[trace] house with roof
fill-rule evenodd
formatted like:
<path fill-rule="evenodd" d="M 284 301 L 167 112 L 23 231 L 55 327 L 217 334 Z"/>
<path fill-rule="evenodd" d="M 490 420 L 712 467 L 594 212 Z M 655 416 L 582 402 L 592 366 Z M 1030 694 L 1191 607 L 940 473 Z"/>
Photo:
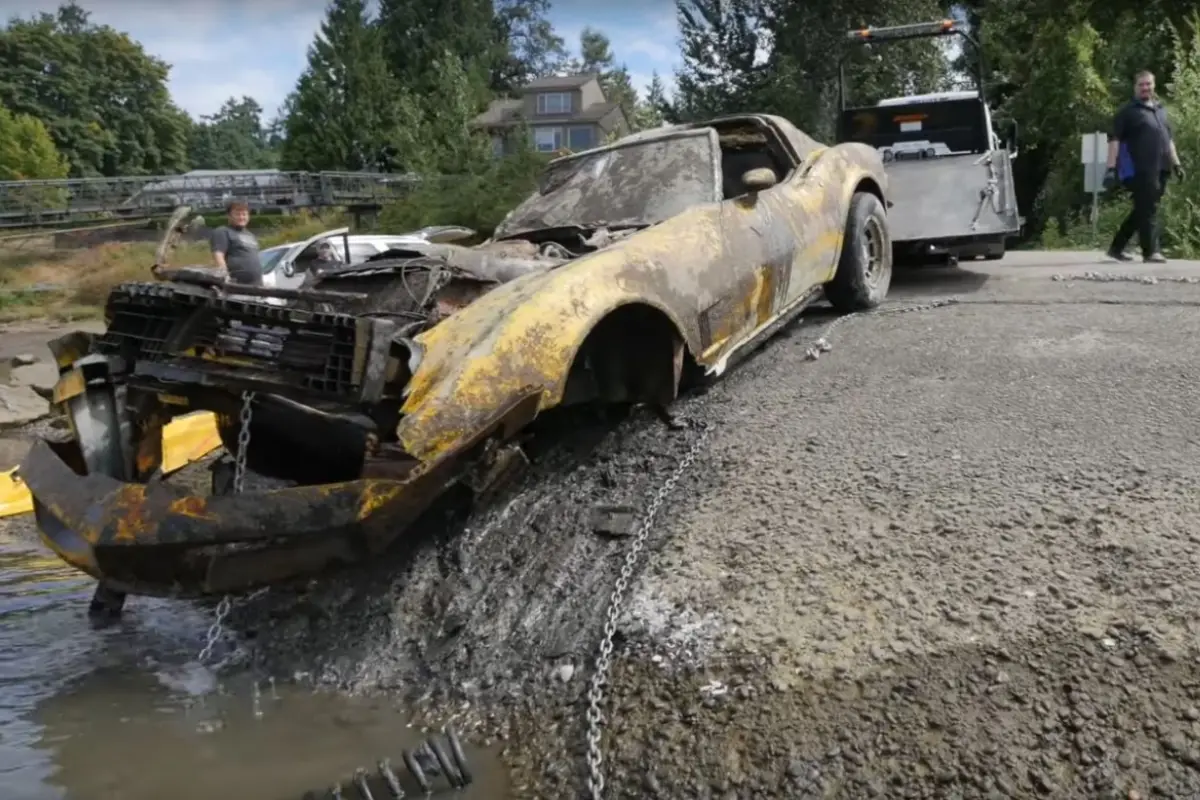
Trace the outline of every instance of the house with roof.
<path fill-rule="evenodd" d="M 577 152 L 601 145 L 612 133 L 620 136 L 629 132 L 629 123 L 621 106 L 606 99 L 597 74 L 581 74 L 540 78 L 521 88 L 519 97 L 494 99 L 486 111 L 473 120 L 473 126 L 489 132 L 496 155 L 503 155 L 513 149 L 512 133 L 523 126 L 528 126 L 534 149 L 548 153 L 563 149 Z"/>

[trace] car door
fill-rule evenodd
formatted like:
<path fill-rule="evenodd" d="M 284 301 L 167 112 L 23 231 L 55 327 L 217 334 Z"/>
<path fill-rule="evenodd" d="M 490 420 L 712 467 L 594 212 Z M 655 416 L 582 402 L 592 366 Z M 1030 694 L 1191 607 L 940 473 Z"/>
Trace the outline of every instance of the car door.
<path fill-rule="evenodd" d="M 726 259 L 743 278 L 738 292 L 743 326 L 739 340 L 744 340 L 768 324 L 799 297 L 799 287 L 793 286 L 794 267 L 804 248 L 799 229 L 788 219 L 792 213 L 788 187 L 798 165 L 788 149 L 784 148 L 772 129 L 759 119 L 738 119 L 738 126 L 721 131 L 724 198 L 722 205 L 723 241 Z M 777 182 L 768 188 L 756 190 L 747 188 L 746 183 L 752 172 L 770 169 Z M 742 144 L 761 138 L 762 144 Z"/>
<path fill-rule="evenodd" d="M 278 261 L 273 272 L 275 279 L 275 285 L 280 288 L 287 288 L 292 289 L 299 288 L 304 281 L 305 275 L 303 271 L 297 269 L 297 261 L 299 257 L 322 240 L 335 237 L 347 236 L 349 232 L 348 226 L 323 232 L 296 244 Z"/>

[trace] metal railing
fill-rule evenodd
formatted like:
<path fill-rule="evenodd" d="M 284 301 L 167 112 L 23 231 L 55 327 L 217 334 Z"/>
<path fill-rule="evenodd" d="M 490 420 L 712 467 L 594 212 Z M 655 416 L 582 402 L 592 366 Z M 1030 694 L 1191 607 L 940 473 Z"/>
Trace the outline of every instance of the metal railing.
<path fill-rule="evenodd" d="M 170 214 L 178 205 L 188 205 L 201 212 L 222 209 L 233 200 L 245 201 L 257 211 L 328 207 L 377 208 L 412 191 L 422 180 L 416 177 L 396 174 L 343 172 L 289 172 L 259 171 L 236 173 L 210 173 L 179 175 L 16 181 L 0 182 L 0 228 L 38 228 L 87 221 L 138 219 Z"/>

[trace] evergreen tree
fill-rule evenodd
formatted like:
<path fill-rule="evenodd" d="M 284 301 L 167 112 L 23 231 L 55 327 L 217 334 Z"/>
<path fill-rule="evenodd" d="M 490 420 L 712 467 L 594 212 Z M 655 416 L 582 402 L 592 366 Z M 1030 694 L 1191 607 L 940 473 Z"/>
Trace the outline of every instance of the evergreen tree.
<path fill-rule="evenodd" d="M 491 73 L 490 90 L 497 94 L 508 94 L 536 78 L 550 75 L 564 68 L 569 58 L 564 40 L 556 32 L 546 16 L 549 9 L 549 0 L 495 0 L 495 24 L 497 52 Z"/>
<path fill-rule="evenodd" d="M 325 19 L 308 52 L 308 64 L 287 102 L 281 162 L 285 169 L 320 170 L 380 170 L 392 165 L 392 154 L 415 110 L 413 100 L 390 74 L 381 43 L 381 31 L 368 17 L 365 0 L 332 0 Z"/>
<path fill-rule="evenodd" d="M 651 83 L 647 86 L 646 97 L 638 105 L 633 126 L 635 130 L 644 130 L 659 127 L 664 123 L 665 113 L 669 107 L 666 97 L 664 84 L 656 70 L 652 74 Z"/>
<path fill-rule="evenodd" d="M 575 73 L 593 73 L 599 75 L 599 82 L 608 101 L 619 103 L 624 111 L 628 121 L 634 125 L 638 107 L 638 97 L 625 64 L 617 66 L 609 38 L 597 29 L 588 26 L 583 29 L 580 38 L 580 57 L 569 62 L 568 70 Z"/>
<path fill-rule="evenodd" d="M 766 68 L 759 54 L 764 45 L 764 27 L 768 13 L 761 0 L 677 0 L 677 12 L 682 44 L 682 65 L 676 74 L 675 102 L 668 115 L 681 121 L 700 119 L 724 114 L 755 110 L 765 100 Z"/>

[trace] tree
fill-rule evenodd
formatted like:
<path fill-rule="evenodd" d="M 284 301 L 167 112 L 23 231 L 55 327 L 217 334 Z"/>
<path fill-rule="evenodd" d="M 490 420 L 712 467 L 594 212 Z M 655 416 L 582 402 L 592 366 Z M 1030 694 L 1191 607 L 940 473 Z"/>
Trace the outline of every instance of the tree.
<path fill-rule="evenodd" d="M 66 160 L 58 151 L 47 129 L 40 120 L 25 114 L 16 114 L 0 105 L 0 180 L 9 181 L 65 178 L 70 167 Z"/>
<path fill-rule="evenodd" d="M 655 70 L 652 74 L 651 83 L 647 86 L 646 97 L 638 104 L 633 127 L 637 130 L 645 130 L 661 126 L 664 121 L 664 114 L 670 108 L 666 98 L 665 87 L 659 74 Z"/>
<path fill-rule="evenodd" d="M 71 173 L 76 176 L 173 173 L 185 168 L 189 118 L 171 100 L 167 87 L 169 65 L 148 55 L 140 45 L 111 27 L 93 25 L 86 11 L 72 1 L 60 7 L 55 14 L 45 13 L 29 19 L 13 19 L 0 32 L 0 102 L 16 113 L 31 115 L 43 122 L 61 153 L 67 158 Z"/>
<path fill-rule="evenodd" d="M 189 161 L 193 169 L 256 169 L 273 167 L 277 162 L 277 154 L 270 144 L 269 135 L 262 122 L 262 107 L 253 99 L 244 95 L 240 100 L 231 96 L 216 114 L 203 117 L 192 129 L 189 141 Z"/>
<path fill-rule="evenodd" d="M 491 71 L 489 85 L 492 93 L 507 94 L 537 78 L 551 75 L 564 68 L 569 58 L 564 40 L 557 34 L 546 16 L 549 9 L 549 0 L 495 0 L 494 21 L 497 51 Z"/>
<path fill-rule="evenodd" d="M 593 73 L 598 75 L 599 82 L 608 101 L 620 104 L 627 118 L 632 124 L 635 120 L 638 104 L 638 97 L 625 64 L 617 66 L 609 38 L 597 29 L 587 25 L 580 34 L 580 57 L 569 62 L 568 70 L 575 73 Z"/>
<path fill-rule="evenodd" d="M 758 57 L 765 33 L 766 9 L 760 0 L 677 0 L 677 13 L 682 45 L 682 65 L 676 74 L 676 99 L 667 116 L 682 121 L 752 110 L 763 100 L 766 72 Z"/>
<path fill-rule="evenodd" d="M 391 73 L 400 85 L 419 96 L 430 97 L 429 92 L 442 81 L 434 65 L 443 61 L 446 53 L 462 63 L 470 91 L 477 94 L 478 113 L 486 105 L 489 79 L 501 45 L 497 40 L 492 0 L 380 0 L 378 22 L 382 35 L 382 44 Z"/>
<path fill-rule="evenodd" d="M 365 0 L 334 0 L 308 52 L 308 64 L 285 103 L 284 140 L 280 159 L 284 168 L 302 170 L 379 170 L 394 167 L 396 136 L 415 111 L 412 99 L 390 74 L 382 45 L 382 32 L 368 16 Z"/>

